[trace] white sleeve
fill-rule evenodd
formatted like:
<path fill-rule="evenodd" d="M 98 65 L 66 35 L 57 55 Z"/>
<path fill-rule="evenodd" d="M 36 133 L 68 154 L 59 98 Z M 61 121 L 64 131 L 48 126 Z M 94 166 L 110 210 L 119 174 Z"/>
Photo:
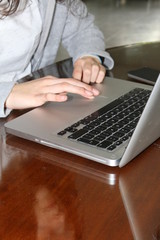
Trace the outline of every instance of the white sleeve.
<path fill-rule="evenodd" d="M 114 62 L 112 58 L 109 53 L 105 51 L 106 48 L 103 34 L 98 27 L 95 26 L 94 21 L 94 17 L 92 14 L 88 13 L 87 8 L 85 4 L 79 1 L 79 15 L 78 17 L 76 13 L 69 12 L 68 15 L 62 38 L 62 43 L 65 48 L 66 48 L 70 55 L 73 59 L 73 63 L 79 58 L 86 55 L 95 55 L 99 56 L 104 57 L 104 61 L 103 63 L 108 69 L 112 69 L 114 65 Z"/>

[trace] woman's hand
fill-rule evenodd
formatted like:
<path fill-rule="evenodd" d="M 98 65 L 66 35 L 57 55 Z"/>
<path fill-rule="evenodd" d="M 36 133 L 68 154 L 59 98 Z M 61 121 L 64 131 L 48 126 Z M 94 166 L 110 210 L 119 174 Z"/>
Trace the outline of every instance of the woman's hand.
<path fill-rule="evenodd" d="M 106 72 L 106 71 L 105 67 L 101 65 L 99 61 L 96 58 L 92 57 L 87 56 L 89 57 L 84 57 L 80 58 L 76 61 L 74 65 L 73 78 L 77 79 L 88 84 L 91 83 L 101 83 L 104 79 Z"/>
<path fill-rule="evenodd" d="M 40 79 L 34 80 L 28 82 L 17 84 L 15 84 L 11 92 L 6 101 L 5 106 L 6 108 L 13 109 L 22 109 L 40 106 L 44 104 L 46 102 L 51 101 L 62 102 L 67 100 L 67 92 L 78 94 L 86 98 L 91 99 L 98 95 L 99 95 L 99 91 L 92 86 L 71 78 L 59 78 L 61 79 L 51 76 L 47 76 L 45 77 Z"/>

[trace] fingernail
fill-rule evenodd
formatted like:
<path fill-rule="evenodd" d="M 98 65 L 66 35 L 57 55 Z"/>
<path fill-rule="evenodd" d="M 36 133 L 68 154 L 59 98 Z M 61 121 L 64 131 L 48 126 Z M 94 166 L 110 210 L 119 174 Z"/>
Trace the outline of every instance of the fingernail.
<path fill-rule="evenodd" d="M 90 96 L 90 97 L 87 98 L 89 99 L 94 99 L 95 97 L 94 96 Z"/>
<path fill-rule="evenodd" d="M 96 89 L 94 87 L 93 92 L 94 95 L 99 95 L 100 92 Z"/>
<path fill-rule="evenodd" d="M 61 101 L 66 101 L 67 100 L 67 96 L 63 95 L 65 96 L 60 96 Z"/>

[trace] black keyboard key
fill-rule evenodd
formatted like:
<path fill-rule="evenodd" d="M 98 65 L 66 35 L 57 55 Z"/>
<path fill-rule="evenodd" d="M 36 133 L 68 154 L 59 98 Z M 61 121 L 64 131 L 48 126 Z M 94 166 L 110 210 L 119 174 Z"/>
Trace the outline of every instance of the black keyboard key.
<path fill-rule="evenodd" d="M 122 120 L 117 123 L 122 127 L 128 123 L 130 120 L 131 122 L 131 117 L 129 121 L 129 119 L 122 119 Z"/>
<path fill-rule="evenodd" d="M 116 132 L 115 132 L 113 136 L 119 138 L 124 136 L 126 134 L 124 132 L 120 132 L 120 130 Z"/>
<path fill-rule="evenodd" d="M 95 120 L 91 122 L 90 125 L 94 126 L 95 127 L 100 125 L 100 122 L 97 120 Z"/>
<path fill-rule="evenodd" d="M 115 136 L 111 136 L 105 140 L 107 140 L 107 141 L 111 142 L 112 145 L 114 143 L 119 139 Z"/>
<path fill-rule="evenodd" d="M 100 142 L 104 140 L 105 140 L 106 136 L 102 135 L 98 135 L 96 136 L 92 139 Z"/>
<path fill-rule="evenodd" d="M 117 146 L 114 144 L 108 147 L 107 148 L 108 151 L 113 151 Z"/>
<path fill-rule="evenodd" d="M 73 128 L 75 128 L 79 126 L 80 125 L 80 121 L 77 122 L 70 126 Z"/>
<path fill-rule="evenodd" d="M 89 133 L 88 133 L 84 135 L 83 134 L 83 138 L 91 140 L 93 137 L 94 136 Z"/>
<path fill-rule="evenodd" d="M 117 119 L 113 118 L 107 121 L 107 122 L 110 126 L 116 123 L 117 121 Z"/>
<path fill-rule="evenodd" d="M 128 134 L 126 135 L 120 139 L 124 142 L 127 141 L 129 138 Z"/>
<path fill-rule="evenodd" d="M 90 145 L 95 146 L 99 143 L 98 141 L 86 139 L 82 137 L 83 138 L 79 138 L 78 141 L 85 143 Z"/>
<path fill-rule="evenodd" d="M 97 127 L 94 129 L 100 132 L 104 131 L 106 128 L 101 125 Z"/>
<path fill-rule="evenodd" d="M 95 130 L 93 130 L 89 132 L 91 135 L 95 135 L 94 136 L 99 134 L 100 132 L 100 131 L 93 129 Z"/>
<path fill-rule="evenodd" d="M 112 142 L 110 142 L 106 140 L 103 141 L 97 145 L 97 147 L 105 149 L 112 144 L 110 143 Z"/>
<path fill-rule="evenodd" d="M 124 142 L 121 140 L 117 140 L 119 141 L 116 141 L 115 145 L 118 146 L 122 144 Z"/>
<path fill-rule="evenodd" d="M 106 129 L 111 126 L 112 126 L 112 124 L 108 122 L 103 122 L 105 123 L 101 124 L 101 128 L 102 127 Z"/>
<path fill-rule="evenodd" d="M 77 131 L 77 129 L 73 127 L 69 127 L 64 130 L 67 132 L 68 132 L 72 133 Z"/>
<path fill-rule="evenodd" d="M 123 128 L 126 129 L 127 133 L 129 129 L 129 132 L 131 130 L 135 128 L 136 127 L 130 124 L 127 125 Z"/>
<path fill-rule="evenodd" d="M 107 132 L 110 132 L 110 135 L 114 133 L 115 131 L 116 133 L 116 129 L 112 127 L 111 127 L 107 129 Z"/>
<path fill-rule="evenodd" d="M 57 134 L 60 136 L 66 135 L 64 134 L 68 133 L 64 130 L 61 131 Z"/>
<path fill-rule="evenodd" d="M 94 129 L 94 126 L 90 124 L 89 124 L 83 127 L 85 128 L 83 129 L 90 130 Z"/>
<path fill-rule="evenodd" d="M 120 132 L 126 134 L 129 132 L 129 129 L 121 128 Z"/>
<path fill-rule="evenodd" d="M 69 136 L 68 138 L 75 139 L 77 139 L 82 136 L 88 132 L 88 130 L 83 128 L 84 129 L 81 129 L 74 133 Z"/>
<path fill-rule="evenodd" d="M 106 121 L 106 119 L 103 115 L 102 117 L 100 117 L 97 119 L 99 123 L 102 123 Z"/>
<path fill-rule="evenodd" d="M 131 130 L 126 136 L 129 138 L 130 137 L 133 135 L 134 130 Z"/>
<path fill-rule="evenodd" d="M 107 137 L 112 135 L 112 132 L 107 130 L 106 130 L 104 131 L 99 135 L 101 135 Z"/>

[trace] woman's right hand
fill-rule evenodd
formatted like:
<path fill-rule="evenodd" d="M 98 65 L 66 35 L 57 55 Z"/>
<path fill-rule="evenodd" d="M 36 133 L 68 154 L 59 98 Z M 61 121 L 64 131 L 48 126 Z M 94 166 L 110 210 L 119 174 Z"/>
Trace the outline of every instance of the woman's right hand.
<path fill-rule="evenodd" d="M 45 102 L 52 101 L 59 102 L 63 102 L 67 100 L 67 92 L 78 94 L 86 98 L 91 99 L 98 95 L 99 95 L 99 91 L 92 86 L 79 81 L 72 78 L 58 78 L 51 76 L 46 76 L 46 77 L 19 84 L 15 84 L 5 103 L 5 107 L 11 109 L 22 109 L 35 107 L 43 105 Z"/>

